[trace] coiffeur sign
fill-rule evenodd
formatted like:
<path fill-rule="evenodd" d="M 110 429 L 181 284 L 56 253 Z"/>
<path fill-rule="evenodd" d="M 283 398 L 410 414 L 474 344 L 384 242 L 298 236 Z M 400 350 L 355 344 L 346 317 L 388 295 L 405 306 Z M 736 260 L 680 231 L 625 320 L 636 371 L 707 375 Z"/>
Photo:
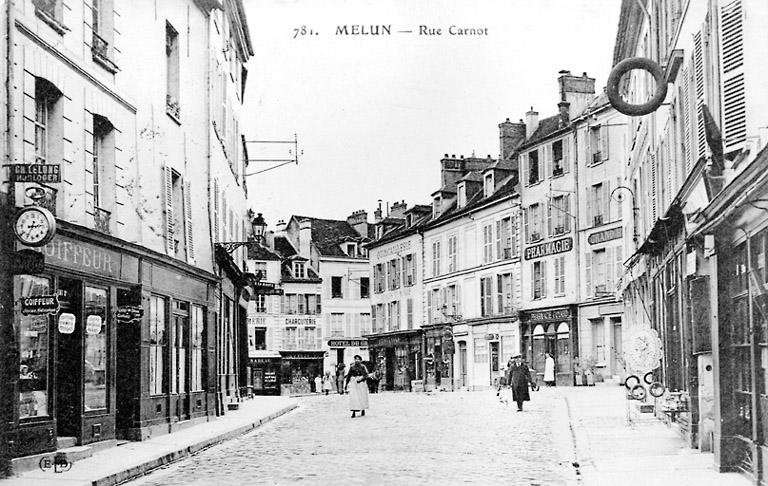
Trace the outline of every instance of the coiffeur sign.
<path fill-rule="evenodd" d="M 572 250 L 573 246 L 573 241 L 571 237 L 569 237 L 525 248 L 524 260 L 529 260 L 539 258 L 550 255 L 562 253 Z"/>

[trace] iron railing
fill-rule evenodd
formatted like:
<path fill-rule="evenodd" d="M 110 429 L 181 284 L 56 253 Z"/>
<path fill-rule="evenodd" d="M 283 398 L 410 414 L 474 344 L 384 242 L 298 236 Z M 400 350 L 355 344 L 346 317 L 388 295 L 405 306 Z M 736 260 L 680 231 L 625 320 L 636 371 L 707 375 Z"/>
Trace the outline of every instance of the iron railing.
<path fill-rule="evenodd" d="M 95 207 L 94 210 L 94 227 L 96 230 L 106 234 L 111 234 L 110 225 L 111 216 L 111 212 L 108 211 L 101 208 Z"/>

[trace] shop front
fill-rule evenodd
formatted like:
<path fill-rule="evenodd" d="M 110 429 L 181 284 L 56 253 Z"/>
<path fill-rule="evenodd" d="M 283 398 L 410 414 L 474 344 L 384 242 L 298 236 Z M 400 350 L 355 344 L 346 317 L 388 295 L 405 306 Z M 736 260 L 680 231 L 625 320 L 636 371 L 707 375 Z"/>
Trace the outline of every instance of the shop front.
<path fill-rule="evenodd" d="M 454 390 L 453 375 L 453 368 L 455 347 L 452 324 L 447 323 L 423 326 L 425 347 L 425 373 L 424 386 L 427 391 L 434 389 L 449 391 Z"/>
<path fill-rule="evenodd" d="M 466 336 L 456 335 L 455 339 L 458 343 L 457 378 L 456 383 L 457 387 L 465 386 L 468 390 L 481 390 L 494 386 L 503 373 L 507 362 L 515 355 L 519 353 L 520 345 L 520 338 L 519 321 L 506 318 L 484 318 L 465 321 L 468 332 Z M 467 364 L 467 340 L 471 351 L 470 364 Z"/>
<path fill-rule="evenodd" d="M 551 355 L 555 361 L 556 386 L 567 386 L 574 385 L 574 367 L 578 354 L 578 314 L 576 305 L 559 307 L 521 311 L 520 319 L 521 323 L 522 343 L 521 350 L 525 361 L 535 372 L 537 381 L 543 382 L 545 353 Z"/>
<path fill-rule="evenodd" d="M 623 303 L 610 300 L 604 302 L 587 305 L 580 305 L 579 310 L 579 331 L 581 335 L 579 339 L 580 346 L 579 356 L 585 357 L 585 364 L 590 364 L 593 368 L 596 381 L 603 381 L 611 379 L 620 380 L 623 372 L 623 365 L 621 364 L 623 331 L 622 327 L 623 315 Z"/>
<path fill-rule="evenodd" d="M 314 381 L 315 377 L 323 375 L 323 363 L 325 351 L 279 351 L 282 359 L 279 378 L 281 393 L 283 395 L 289 395 L 308 394 L 315 391 L 315 386 Z"/>
<path fill-rule="evenodd" d="M 18 375 L 11 442 L 13 457 L 51 451 L 57 447 L 57 438 L 72 437 L 77 445 L 118 438 L 141 439 L 151 434 L 150 429 L 162 422 L 166 433 L 172 424 L 212 413 L 212 388 L 203 373 L 207 369 L 206 324 L 215 277 L 192 267 L 184 270 L 170 266 L 164 256 L 87 229 L 61 222 L 56 237 L 38 251 L 44 259 L 44 267 L 13 275 L 14 303 L 14 325 L 17 331 Z"/>
<path fill-rule="evenodd" d="M 264 350 L 250 351 L 249 363 L 250 365 L 252 387 L 254 395 L 280 395 L 281 391 L 281 384 L 280 380 L 282 356 L 279 352 Z"/>
<path fill-rule="evenodd" d="M 386 390 L 419 391 L 418 384 L 423 378 L 423 372 L 421 363 L 423 355 L 422 348 L 422 332 L 417 329 L 391 332 L 367 336 L 369 347 L 370 360 L 374 363 L 381 376 L 380 389 Z"/>

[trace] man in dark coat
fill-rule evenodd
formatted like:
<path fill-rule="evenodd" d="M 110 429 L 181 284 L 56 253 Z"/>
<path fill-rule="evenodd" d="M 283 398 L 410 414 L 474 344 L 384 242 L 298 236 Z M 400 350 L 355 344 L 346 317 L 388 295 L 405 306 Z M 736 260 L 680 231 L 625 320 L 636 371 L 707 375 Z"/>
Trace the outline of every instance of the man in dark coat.
<path fill-rule="evenodd" d="M 523 411 L 523 401 L 530 401 L 528 386 L 532 381 L 529 368 L 527 364 L 523 363 L 521 354 L 513 357 L 513 362 L 509 368 L 507 374 L 507 383 L 512 389 L 513 401 L 517 402 L 518 412 Z"/>

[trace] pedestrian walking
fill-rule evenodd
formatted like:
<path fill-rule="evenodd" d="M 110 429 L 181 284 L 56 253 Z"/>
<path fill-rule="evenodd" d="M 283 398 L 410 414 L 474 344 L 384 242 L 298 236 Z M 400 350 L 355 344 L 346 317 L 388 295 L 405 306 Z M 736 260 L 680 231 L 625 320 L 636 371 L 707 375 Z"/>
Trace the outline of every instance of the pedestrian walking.
<path fill-rule="evenodd" d="M 329 371 L 326 371 L 322 381 L 322 390 L 325 395 L 328 395 L 331 390 L 332 392 L 333 386 L 333 380 Z"/>
<path fill-rule="evenodd" d="M 350 409 L 352 412 L 352 418 L 356 418 L 356 412 L 360 412 L 361 416 L 365 416 L 365 411 L 369 406 L 369 398 L 368 389 L 366 381 L 368 377 L 368 372 L 365 366 L 363 365 L 361 356 L 355 354 L 354 358 L 355 362 L 350 367 L 345 379 L 345 389 L 349 394 Z"/>
<path fill-rule="evenodd" d="M 531 376 L 530 371 L 527 364 L 523 363 L 521 354 L 513 357 L 514 361 L 509 369 L 508 373 L 507 382 L 512 390 L 512 399 L 516 402 L 518 407 L 517 412 L 523 412 L 523 402 L 530 401 L 530 397 L 528 389 L 528 385 L 533 382 Z"/>
<path fill-rule="evenodd" d="M 553 357 L 549 353 L 545 353 L 544 381 L 547 386 L 555 386 L 555 362 Z"/>
<path fill-rule="evenodd" d="M 320 375 L 317 375 L 314 380 L 314 383 L 315 393 L 320 394 L 321 392 L 322 383 L 322 379 Z"/>
<path fill-rule="evenodd" d="M 345 370 L 345 366 L 343 362 L 337 364 L 336 371 L 336 384 L 338 393 L 342 395 L 344 394 L 344 386 Z"/>

